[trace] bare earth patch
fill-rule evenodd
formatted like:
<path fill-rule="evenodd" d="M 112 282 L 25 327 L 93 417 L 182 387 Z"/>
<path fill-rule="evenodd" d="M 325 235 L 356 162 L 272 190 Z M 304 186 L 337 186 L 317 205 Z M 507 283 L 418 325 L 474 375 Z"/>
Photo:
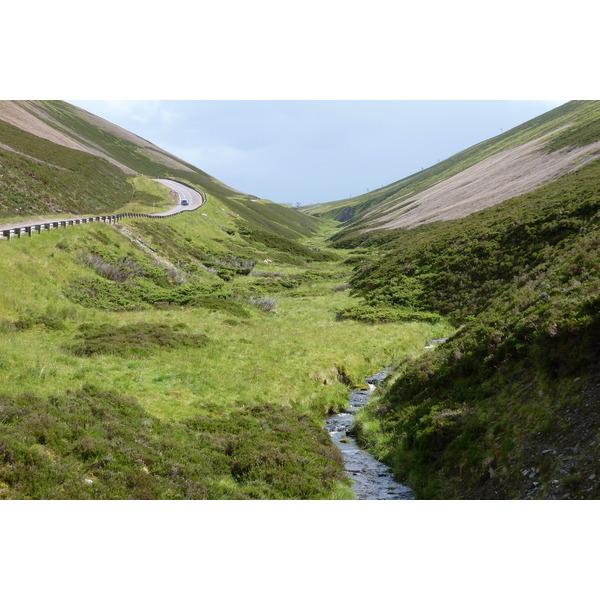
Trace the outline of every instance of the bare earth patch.
<path fill-rule="evenodd" d="M 411 228 L 427 223 L 443 220 L 454 220 L 509 199 L 532 191 L 568 172 L 574 171 L 597 159 L 600 151 L 600 142 L 577 148 L 571 148 L 551 153 L 543 153 L 540 144 L 544 136 L 515 148 L 501 152 L 413 196 L 408 204 L 404 200 L 401 207 L 391 207 L 386 215 L 370 222 L 376 226 L 370 227 L 367 231 L 380 229 Z"/>

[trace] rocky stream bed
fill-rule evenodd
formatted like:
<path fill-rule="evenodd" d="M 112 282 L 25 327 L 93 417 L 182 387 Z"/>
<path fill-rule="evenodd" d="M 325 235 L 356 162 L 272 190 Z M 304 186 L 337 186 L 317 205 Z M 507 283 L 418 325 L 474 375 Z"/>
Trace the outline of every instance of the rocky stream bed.
<path fill-rule="evenodd" d="M 327 419 L 325 424 L 334 442 L 340 449 L 344 457 L 346 470 L 353 483 L 352 487 L 358 500 L 404 500 L 415 499 L 411 489 L 395 481 L 389 468 L 359 447 L 355 439 L 350 432 L 354 419 L 354 415 L 369 399 L 376 385 L 385 379 L 388 371 L 384 370 L 364 380 L 369 386 L 369 390 L 356 390 L 351 392 L 348 406 L 345 411 L 332 416 Z"/>

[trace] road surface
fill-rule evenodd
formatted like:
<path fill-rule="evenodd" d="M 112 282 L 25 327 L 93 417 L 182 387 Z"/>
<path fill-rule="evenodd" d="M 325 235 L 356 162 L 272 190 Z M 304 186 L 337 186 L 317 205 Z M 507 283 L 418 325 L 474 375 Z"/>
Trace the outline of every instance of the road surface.
<path fill-rule="evenodd" d="M 171 189 L 176 192 L 179 196 L 180 201 L 178 205 L 168 211 L 161 213 L 157 213 L 158 216 L 164 216 L 176 214 L 180 212 L 194 210 L 200 207 L 204 202 L 202 195 L 198 192 L 183 184 L 171 180 L 163 179 L 154 179 L 158 182 Z M 189 201 L 189 205 L 185 206 L 180 203 L 185 199 Z"/>

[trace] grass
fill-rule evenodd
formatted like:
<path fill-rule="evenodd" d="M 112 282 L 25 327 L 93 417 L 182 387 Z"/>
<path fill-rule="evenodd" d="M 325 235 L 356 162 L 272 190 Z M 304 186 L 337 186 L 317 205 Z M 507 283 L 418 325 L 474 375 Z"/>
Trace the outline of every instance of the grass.
<path fill-rule="evenodd" d="M 53 232 L 3 245 L 0 276 L 11 284 L 0 288 L 2 414 L 23 414 L 19 419 L 0 417 L 5 467 L 0 472 L 0 493 L 9 498 L 346 498 L 352 496 L 338 454 L 323 427 L 322 417 L 346 404 L 350 387 L 386 365 L 419 353 L 429 337 L 441 336 L 451 329 L 446 323 L 399 323 L 372 324 L 338 320 L 335 313 L 360 303 L 345 291 L 333 292 L 349 274 L 349 267 L 337 261 L 295 263 L 296 255 L 249 244 L 217 199 L 206 205 L 206 218 L 200 212 L 162 222 L 125 221 L 126 227 L 162 251 L 166 262 L 157 261 L 156 254 L 133 243 L 114 228 L 99 224 Z M 92 281 L 123 296 L 124 285 L 140 293 L 190 299 L 186 302 L 155 302 L 135 307 L 104 306 L 100 297 L 73 297 L 69 290 L 80 281 Z M 275 277 L 244 275 L 234 271 L 230 281 L 203 265 L 217 258 L 253 260 L 257 265 L 269 255 Z M 258 298 L 271 297 L 275 303 L 266 313 L 254 304 Z M 295 280 L 292 286 L 277 284 L 265 294 L 259 283 Z M 171 275 L 173 262 L 186 283 Z M 189 290 L 204 291 L 187 297 Z"/>
<path fill-rule="evenodd" d="M 201 334 L 191 334 L 180 331 L 186 327 L 183 323 L 176 327 L 171 327 L 165 324 L 138 322 L 138 323 L 117 327 L 104 324 L 100 326 L 96 325 L 82 324 L 79 328 L 81 333 L 75 338 L 81 340 L 68 347 L 68 351 L 78 356 L 91 356 L 99 354 L 123 356 L 146 356 L 159 348 L 167 348 L 172 350 L 186 348 L 201 348 L 209 341 L 207 337 Z"/>
<path fill-rule="evenodd" d="M 353 498 L 340 455 L 323 426 L 323 416 L 346 404 L 350 388 L 383 366 L 420 352 L 428 339 L 452 330 L 445 321 L 371 323 L 337 319 L 335 314 L 361 305 L 344 287 L 350 273 L 349 250 L 327 251 L 326 240 L 332 227 L 298 211 L 236 192 L 197 168 L 169 166 L 140 146 L 93 125 L 83 112 L 63 102 L 40 102 L 41 118 L 64 132 L 101 147 L 115 159 L 144 175 L 131 177 L 103 159 L 48 142 L 0 122 L 0 136 L 15 151 L 1 150 L 0 218 L 13 221 L 25 215 L 161 210 L 170 205 L 168 193 L 149 178 L 171 176 L 201 187 L 209 200 L 202 210 L 159 221 L 124 219 L 115 227 L 98 224 L 53 231 L 3 244 L 0 259 L 0 387 L 0 498 L 155 498 Z"/>
<path fill-rule="evenodd" d="M 89 154 L 58 145 L 28 133 L 0 120 L 0 139 L 16 152 L 0 148 L 0 162 L 3 176 L 0 183 L 0 218 L 9 219 L 19 216 L 64 213 L 84 214 L 111 211 L 125 204 L 131 197 L 131 186 L 126 175 L 119 169 L 105 160 Z"/>
<path fill-rule="evenodd" d="M 163 212 L 172 208 L 179 201 L 170 196 L 169 190 L 161 184 L 147 177 L 141 175 L 132 178 L 131 182 L 133 186 L 133 193 L 131 201 L 119 208 L 119 212 L 139 212 L 149 214 Z"/>

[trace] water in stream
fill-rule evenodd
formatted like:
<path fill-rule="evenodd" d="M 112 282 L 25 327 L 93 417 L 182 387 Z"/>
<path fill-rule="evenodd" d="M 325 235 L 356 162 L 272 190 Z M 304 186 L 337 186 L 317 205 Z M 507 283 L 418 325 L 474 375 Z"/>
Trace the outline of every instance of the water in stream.
<path fill-rule="evenodd" d="M 326 426 L 334 442 L 340 449 L 344 457 L 346 469 L 349 476 L 354 482 L 352 488 L 359 500 L 406 500 L 415 498 L 411 489 L 395 481 L 389 468 L 369 454 L 359 448 L 355 439 L 349 432 L 354 420 L 354 415 L 360 408 L 366 404 L 377 384 L 384 380 L 387 374 L 386 369 L 366 379 L 369 390 L 358 390 L 351 392 L 349 405 L 346 410 L 331 417 L 326 420 Z"/>

